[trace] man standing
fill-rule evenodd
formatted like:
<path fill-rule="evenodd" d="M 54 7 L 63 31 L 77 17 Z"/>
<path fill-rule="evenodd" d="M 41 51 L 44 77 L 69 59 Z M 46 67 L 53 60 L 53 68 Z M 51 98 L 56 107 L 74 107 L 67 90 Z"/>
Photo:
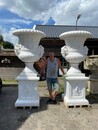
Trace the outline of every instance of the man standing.
<path fill-rule="evenodd" d="M 50 99 L 46 102 L 49 103 L 57 104 L 56 97 L 57 94 L 59 90 L 58 75 L 58 69 L 59 67 L 64 75 L 64 71 L 62 65 L 61 67 L 61 63 L 59 59 L 54 56 L 54 52 L 50 52 L 49 55 L 49 57 L 46 62 L 46 67 L 47 65 L 46 72 L 46 79 L 49 93 L 50 97 Z"/>

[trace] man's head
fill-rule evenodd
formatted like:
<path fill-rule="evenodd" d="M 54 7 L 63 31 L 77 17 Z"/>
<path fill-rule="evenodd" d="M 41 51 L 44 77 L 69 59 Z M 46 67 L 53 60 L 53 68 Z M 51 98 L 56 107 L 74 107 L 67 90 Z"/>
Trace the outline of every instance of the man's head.
<path fill-rule="evenodd" d="M 54 60 L 54 52 L 50 52 L 49 55 L 50 60 Z"/>

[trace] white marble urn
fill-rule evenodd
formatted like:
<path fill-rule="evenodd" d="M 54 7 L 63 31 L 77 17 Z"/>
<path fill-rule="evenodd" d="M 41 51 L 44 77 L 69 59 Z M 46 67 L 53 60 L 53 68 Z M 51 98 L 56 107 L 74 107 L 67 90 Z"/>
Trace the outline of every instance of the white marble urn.
<path fill-rule="evenodd" d="M 68 31 L 70 32 L 66 32 L 60 35 L 59 37 L 64 40 L 66 45 L 61 48 L 61 53 L 62 55 L 66 60 L 67 61 L 69 62 L 71 66 L 69 70 L 67 72 L 68 75 L 72 75 L 76 74 L 74 75 L 78 74 L 77 75 L 81 74 L 80 70 L 79 70 L 78 66 L 80 62 L 84 61 L 84 59 L 85 59 L 88 52 L 88 48 L 85 46 L 84 45 L 85 40 L 88 38 L 92 37 L 91 33 L 86 31 Z"/>
<path fill-rule="evenodd" d="M 62 33 L 59 37 L 64 40 L 66 45 L 61 48 L 61 53 L 64 58 L 69 62 L 70 66 L 70 67 L 66 74 L 65 79 L 65 85 L 63 97 L 64 98 L 64 102 L 67 106 L 76 105 L 87 105 L 88 103 L 89 102 L 85 99 L 85 95 L 86 83 L 88 81 L 88 77 L 85 77 L 85 74 L 81 73 L 81 72 L 78 67 L 79 63 L 83 61 L 86 57 L 88 50 L 86 46 L 84 46 L 84 42 L 85 42 L 87 38 L 91 38 L 92 36 L 93 35 L 89 32 L 87 31 L 77 30 L 75 31 L 71 31 Z"/>
<path fill-rule="evenodd" d="M 18 29 L 13 32 L 13 34 L 19 38 L 19 43 L 15 45 L 15 52 L 19 59 L 24 62 L 26 66 L 25 67 L 18 77 L 16 78 L 19 82 L 18 87 L 18 98 L 15 104 L 16 107 L 21 106 L 39 106 L 40 100 L 39 93 L 38 95 L 37 88 L 37 82 L 39 79 L 38 75 L 36 71 L 33 66 L 34 62 L 38 61 L 42 56 L 44 52 L 44 48 L 40 45 L 39 44 L 41 38 L 45 37 L 45 35 L 42 31 L 31 29 Z"/>

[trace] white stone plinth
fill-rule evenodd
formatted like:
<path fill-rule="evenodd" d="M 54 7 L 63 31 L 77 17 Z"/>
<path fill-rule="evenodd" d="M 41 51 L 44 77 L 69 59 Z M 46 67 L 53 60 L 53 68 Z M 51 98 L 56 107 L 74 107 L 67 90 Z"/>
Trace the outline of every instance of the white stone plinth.
<path fill-rule="evenodd" d="M 38 107 L 36 106 L 40 106 L 40 98 L 39 94 L 37 90 L 37 82 L 39 79 L 39 77 L 35 77 L 35 79 L 33 76 L 32 80 L 26 80 L 22 79 L 19 81 L 18 88 L 18 98 L 16 102 L 15 103 L 15 107 L 24 107 L 29 106 L 27 107 L 33 106 Z"/>
<path fill-rule="evenodd" d="M 85 90 L 88 79 L 88 77 L 84 77 L 80 76 L 81 77 L 66 77 L 64 89 L 65 90 L 63 96 L 63 98 L 65 106 L 81 105 L 88 105 L 89 103 L 87 99 L 85 99 L 86 88 Z"/>

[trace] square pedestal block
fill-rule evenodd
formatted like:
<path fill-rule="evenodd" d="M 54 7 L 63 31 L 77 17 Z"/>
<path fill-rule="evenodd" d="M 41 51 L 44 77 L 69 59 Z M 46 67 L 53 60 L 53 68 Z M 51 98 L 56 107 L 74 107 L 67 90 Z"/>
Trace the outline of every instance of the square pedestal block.
<path fill-rule="evenodd" d="M 64 96 L 63 94 L 64 104 L 67 106 L 82 105 L 88 105 L 89 103 L 87 99 L 85 99 L 86 92 L 86 88 L 88 79 L 88 77 L 83 77 L 79 76 L 81 77 L 66 77 L 65 81 Z"/>
<path fill-rule="evenodd" d="M 32 106 L 37 107 L 38 106 L 39 108 L 40 102 L 40 98 L 39 94 L 37 90 L 37 80 L 31 81 L 33 80 L 21 80 L 20 82 L 19 80 L 18 89 L 18 98 L 16 102 L 15 103 L 15 107 L 34 107 Z"/>

